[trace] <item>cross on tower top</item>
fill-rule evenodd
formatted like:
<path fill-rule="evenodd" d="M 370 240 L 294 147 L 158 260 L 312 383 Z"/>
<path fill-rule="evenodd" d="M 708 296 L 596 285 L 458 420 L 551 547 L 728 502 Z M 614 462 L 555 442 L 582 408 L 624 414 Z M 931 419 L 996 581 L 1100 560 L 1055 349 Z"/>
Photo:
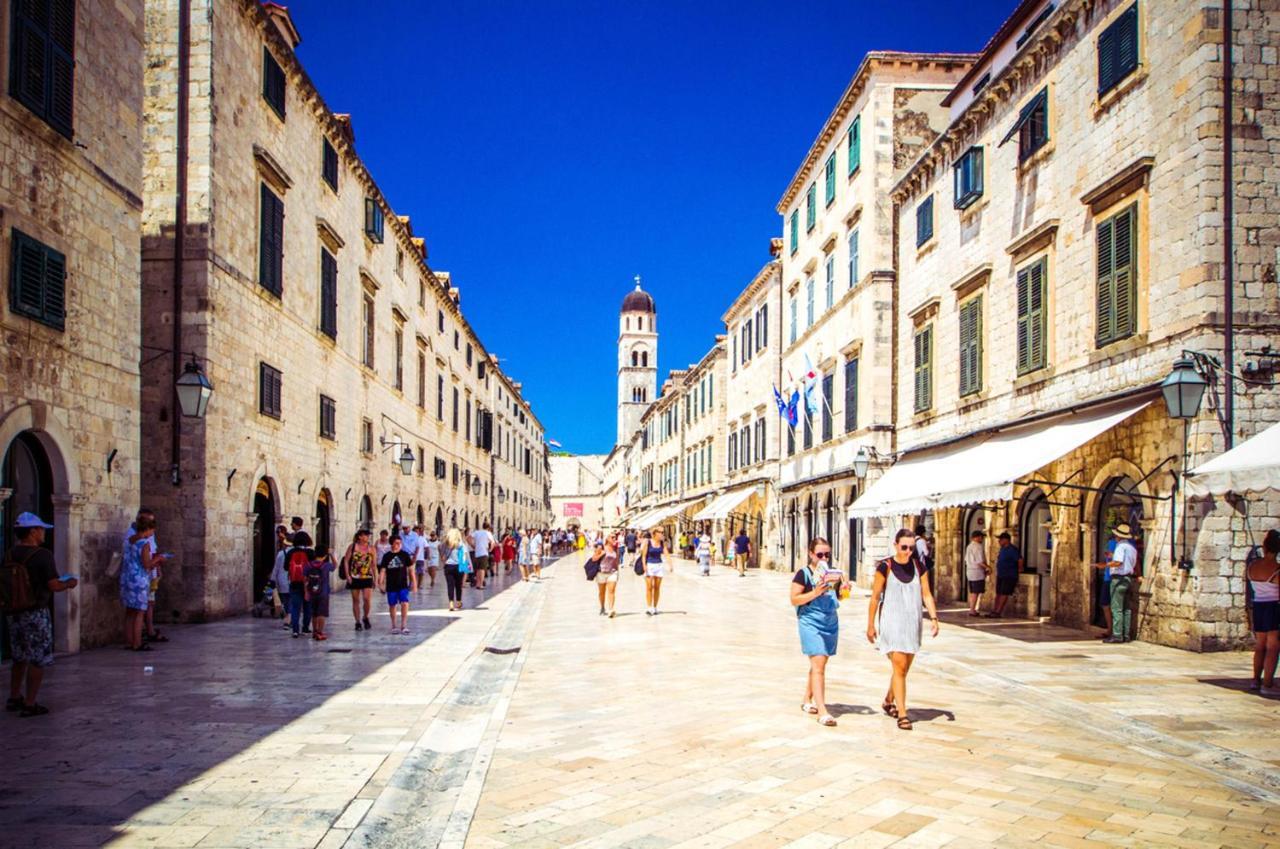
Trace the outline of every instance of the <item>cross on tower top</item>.
<path fill-rule="evenodd" d="M 634 278 L 636 286 L 636 290 L 641 290 L 641 277 L 638 273 Z"/>

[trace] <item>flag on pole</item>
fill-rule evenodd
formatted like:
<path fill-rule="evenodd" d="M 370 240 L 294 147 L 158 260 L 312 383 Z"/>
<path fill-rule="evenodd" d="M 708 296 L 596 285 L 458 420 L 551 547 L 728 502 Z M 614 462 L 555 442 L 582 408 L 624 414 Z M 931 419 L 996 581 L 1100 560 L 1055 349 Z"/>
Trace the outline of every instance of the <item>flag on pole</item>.
<path fill-rule="evenodd" d="M 547 443 L 550 447 L 557 448 L 561 448 L 562 444 L 557 441 L 553 439 L 549 439 Z"/>
<path fill-rule="evenodd" d="M 786 417 L 787 413 L 787 405 L 776 385 L 772 387 L 775 402 L 780 416 Z"/>
<path fill-rule="evenodd" d="M 814 414 L 818 413 L 820 409 L 816 394 L 814 391 L 816 385 L 816 381 L 810 381 L 805 384 L 804 391 L 804 401 L 806 411 L 810 414 Z"/>
<path fill-rule="evenodd" d="M 792 394 L 787 404 L 786 411 L 786 416 L 789 426 L 794 429 L 799 424 L 799 411 L 800 395 L 797 390 L 793 390 Z"/>

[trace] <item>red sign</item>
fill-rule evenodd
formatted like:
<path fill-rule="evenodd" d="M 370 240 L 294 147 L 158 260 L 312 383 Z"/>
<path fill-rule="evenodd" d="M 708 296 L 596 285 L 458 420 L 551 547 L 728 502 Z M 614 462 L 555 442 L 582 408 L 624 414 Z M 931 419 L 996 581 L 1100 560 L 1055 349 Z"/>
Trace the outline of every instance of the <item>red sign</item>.
<path fill-rule="evenodd" d="M 584 517 L 584 507 L 582 503 L 564 503 L 563 515 L 566 517 Z"/>

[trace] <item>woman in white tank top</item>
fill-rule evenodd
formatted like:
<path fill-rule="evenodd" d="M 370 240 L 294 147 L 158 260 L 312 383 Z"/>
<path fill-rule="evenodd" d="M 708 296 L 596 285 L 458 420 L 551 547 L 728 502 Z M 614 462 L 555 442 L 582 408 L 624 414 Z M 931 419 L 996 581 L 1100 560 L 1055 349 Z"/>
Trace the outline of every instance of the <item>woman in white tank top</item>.
<path fill-rule="evenodd" d="M 1275 686 L 1275 675 L 1280 654 L 1280 561 L 1280 531 L 1273 529 L 1266 533 L 1263 544 L 1263 556 L 1249 565 L 1246 570 L 1252 596 L 1251 609 L 1253 630 L 1255 634 L 1255 649 L 1253 655 L 1253 681 L 1251 689 L 1267 695 L 1280 695 L 1280 689 Z"/>

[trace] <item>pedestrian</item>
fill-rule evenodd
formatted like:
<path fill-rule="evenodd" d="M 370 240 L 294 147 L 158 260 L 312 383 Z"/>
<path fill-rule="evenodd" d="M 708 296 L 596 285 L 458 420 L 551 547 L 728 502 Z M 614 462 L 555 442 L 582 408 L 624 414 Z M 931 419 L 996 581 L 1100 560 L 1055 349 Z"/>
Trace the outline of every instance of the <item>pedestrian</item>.
<path fill-rule="evenodd" d="M 1018 548 L 1012 544 L 1009 532 L 1005 531 L 998 535 L 998 548 L 995 571 L 996 585 L 996 598 L 991 618 L 1001 618 L 1010 598 L 1016 591 L 1019 576 L 1024 564 L 1024 560 Z"/>
<path fill-rule="evenodd" d="M 542 561 L 544 536 L 541 530 L 536 528 L 530 530 L 529 549 L 529 569 L 534 580 L 541 582 Z"/>
<path fill-rule="evenodd" d="M 657 616 L 662 581 L 670 564 L 670 571 L 674 574 L 674 563 L 667 564 L 670 559 L 664 540 L 664 532 L 660 529 L 654 529 L 651 538 L 644 544 L 646 600 L 646 615 Z"/>
<path fill-rule="evenodd" d="M 484 522 L 481 528 L 473 532 L 471 536 L 471 544 L 474 555 L 473 564 L 476 576 L 476 589 L 485 589 L 486 579 L 491 563 L 491 555 L 496 543 L 489 522 Z"/>
<path fill-rule="evenodd" d="M 695 537 L 695 555 L 700 568 L 700 572 L 702 576 L 710 576 L 711 570 L 711 560 L 712 556 L 711 547 L 711 542 L 709 534 L 704 531 Z"/>
<path fill-rule="evenodd" d="M 169 642 L 168 638 L 155 628 L 154 615 L 157 592 L 164 562 L 171 558 L 172 554 L 159 554 L 155 533 L 153 532 L 146 536 L 154 568 L 148 572 L 148 604 L 143 621 L 142 641 L 148 643 Z M 137 530 L 138 521 L 146 516 L 154 528 L 156 524 L 156 518 L 153 511 L 145 507 L 140 507 L 126 535 L 125 548 L 137 541 L 141 537 Z"/>
<path fill-rule="evenodd" d="M 292 537 L 292 547 L 285 552 L 284 559 L 289 589 L 290 626 L 294 639 L 304 633 L 311 633 L 311 607 L 306 602 L 305 591 L 306 569 L 315 557 L 310 536 L 304 531 L 298 531 Z"/>
<path fill-rule="evenodd" d="M 426 561 L 426 570 L 429 581 L 429 589 L 434 587 L 436 579 L 440 566 L 440 543 L 436 530 L 431 530 L 423 544 L 423 550 Z"/>
<path fill-rule="evenodd" d="M 370 543 L 370 530 L 361 527 L 356 532 L 343 558 L 345 573 L 341 576 L 348 582 L 356 631 L 367 631 L 372 629 L 370 617 L 372 602 L 372 596 L 376 575 L 376 551 Z"/>
<path fill-rule="evenodd" d="M 124 609 L 124 638 L 126 648 L 136 651 L 149 651 L 152 647 L 143 641 L 144 620 L 149 603 L 151 576 L 159 561 L 153 554 L 152 540 L 156 524 L 154 516 L 140 513 L 134 524 L 135 531 L 124 548 L 119 581 L 121 598 Z"/>
<path fill-rule="evenodd" d="M 522 581 L 529 581 L 532 564 L 531 548 L 532 538 L 530 532 L 526 529 L 524 533 L 520 537 L 518 544 L 518 564 L 522 577 Z"/>
<path fill-rule="evenodd" d="M 331 575 L 336 567 L 330 550 L 310 562 L 305 571 L 305 589 L 306 601 L 310 608 L 313 633 L 313 640 L 323 641 L 328 639 L 325 626 L 329 613 L 331 586 Z"/>
<path fill-rule="evenodd" d="M 1107 564 L 1113 560 L 1117 541 L 1113 536 L 1107 540 L 1105 548 L 1105 556 L 1103 562 L 1096 565 L 1102 579 L 1097 582 L 1098 594 L 1096 602 L 1098 607 L 1102 611 L 1104 632 L 1108 635 L 1112 632 L 1113 625 L 1112 612 L 1110 607 L 1111 589 L 1111 571 Z"/>
<path fill-rule="evenodd" d="M 931 589 L 936 588 L 935 571 L 934 572 L 935 559 L 932 553 L 930 542 L 927 536 L 927 530 L 924 524 L 917 523 L 915 527 L 916 545 L 916 552 L 921 561 L 925 565 Z"/>
<path fill-rule="evenodd" d="M 276 526 L 276 552 L 282 551 L 290 546 L 290 535 L 288 530 L 285 525 L 281 524 Z"/>
<path fill-rule="evenodd" d="M 752 552 L 751 542 L 746 533 L 745 526 L 739 530 L 733 541 L 735 565 L 741 578 L 745 577 L 746 571 Z"/>
<path fill-rule="evenodd" d="M 421 538 L 413 526 L 409 526 L 401 533 L 402 545 L 402 550 L 409 556 L 419 584 L 420 584 L 423 574 L 423 565 L 419 565 L 418 560 L 418 554 Z"/>
<path fill-rule="evenodd" d="M 629 554 L 635 554 L 637 551 L 638 537 L 634 529 L 627 529 L 624 539 L 626 552 Z"/>
<path fill-rule="evenodd" d="M 1280 531 L 1271 528 L 1264 537 L 1262 556 L 1248 565 L 1246 571 L 1252 596 L 1251 608 L 1255 645 L 1253 656 L 1253 682 L 1250 689 L 1269 696 L 1280 696 L 1280 689 L 1275 686 L 1275 676 L 1280 655 L 1280 561 Z"/>
<path fill-rule="evenodd" d="M 287 631 L 290 627 L 288 612 L 290 605 L 290 594 L 288 572 L 286 566 L 286 553 L 291 546 L 285 527 L 280 525 L 280 530 L 284 532 L 284 537 L 282 541 L 278 537 L 278 546 L 269 583 L 273 584 L 279 599 L 279 612 L 282 622 L 282 628 Z"/>
<path fill-rule="evenodd" d="M 402 547 L 403 541 L 397 533 L 389 538 L 390 549 L 379 562 L 378 569 L 379 588 L 386 594 L 391 624 L 391 634 L 408 635 L 407 616 L 409 611 L 410 593 L 417 590 L 416 578 L 411 557 Z M 397 628 L 397 613 L 399 613 L 399 628 Z"/>
<path fill-rule="evenodd" d="M 450 611 L 462 610 L 462 579 L 469 567 L 467 553 L 462 532 L 455 527 L 446 532 L 443 543 L 445 560 L 444 573 Z"/>
<path fill-rule="evenodd" d="M 49 708 L 36 702 L 46 669 L 53 664 L 53 629 L 50 610 L 53 594 L 71 589 L 78 585 L 78 579 L 69 575 L 59 575 L 52 552 L 44 546 L 45 532 L 53 527 L 32 512 L 22 512 L 15 521 L 15 544 L 6 552 L 0 571 L 0 610 L 6 617 L 11 658 L 10 687 L 5 709 L 26 718 L 49 714 Z"/>
<path fill-rule="evenodd" d="M 598 544 L 603 552 L 603 556 L 599 563 L 599 572 L 595 579 L 598 587 L 600 606 L 600 615 L 606 615 L 610 618 L 614 618 L 616 614 L 616 590 L 620 572 L 619 565 L 620 554 L 618 550 L 618 541 L 615 535 L 610 535 Z"/>
<path fill-rule="evenodd" d="M 1120 523 L 1111 531 L 1116 545 L 1109 561 L 1097 567 L 1110 570 L 1110 604 L 1112 632 L 1101 640 L 1105 643 L 1123 643 L 1131 640 L 1132 614 L 1128 607 L 1128 594 L 1135 581 L 1140 581 L 1138 570 L 1138 555 L 1129 523 Z"/>
<path fill-rule="evenodd" d="M 376 561 L 380 564 L 386 553 L 390 551 L 391 547 L 389 539 L 389 531 L 384 529 L 379 532 L 379 536 L 375 546 Z"/>
<path fill-rule="evenodd" d="M 969 616 L 974 617 L 982 616 L 979 609 L 980 600 L 986 588 L 986 578 L 990 571 L 985 548 L 985 531 L 976 530 L 971 533 L 971 540 L 966 548 L 964 556 L 969 602 Z"/>
<path fill-rule="evenodd" d="M 517 543 L 515 535 L 509 531 L 505 536 L 502 542 L 503 558 L 505 562 L 505 574 L 509 574 L 516 564 L 517 552 Z"/>
<path fill-rule="evenodd" d="M 790 600 L 796 611 L 802 653 L 809 658 L 809 667 L 802 709 L 805 713 L 818 716 L 818 722 L 824 726 L 835 726 L 837 722 L 827 709 L 825 701 L 825 669 L 829 658 L 837 653 L 839 623 L 837 613 L 839 602 L 837 596 L 847 594 L 845 578 L 831 563 L 832 550 L 829 542 L 821 537 L 815 537 L 808 543 L 809 562 L 794 574 L 790 589 Z"/>
<path fill-rule="evenodd" d="M 298 516 L 294 516 L 291 518 L 289 535 L 291 541 L 295 535 L 303 529 L 303 519 Z"/>
<path fill-rule="evenodd" d="M 885 714 L 896 719 L 899 730 L 911 730 L 912 725 L 906 704 L 906 677 L 921 644 L 923 610 L 927 610 L 933 638 L 938 635 L 939 627 L 934 597 L 928 582 L 927 570 L 915 552 L 915 537 L 911 530 L 903 528 L 895 535 L 895 553 L 877 564 L 868 613 L 867 639 L 887 655 L 892 665 L 890 685 L 881 707 Z"/>

